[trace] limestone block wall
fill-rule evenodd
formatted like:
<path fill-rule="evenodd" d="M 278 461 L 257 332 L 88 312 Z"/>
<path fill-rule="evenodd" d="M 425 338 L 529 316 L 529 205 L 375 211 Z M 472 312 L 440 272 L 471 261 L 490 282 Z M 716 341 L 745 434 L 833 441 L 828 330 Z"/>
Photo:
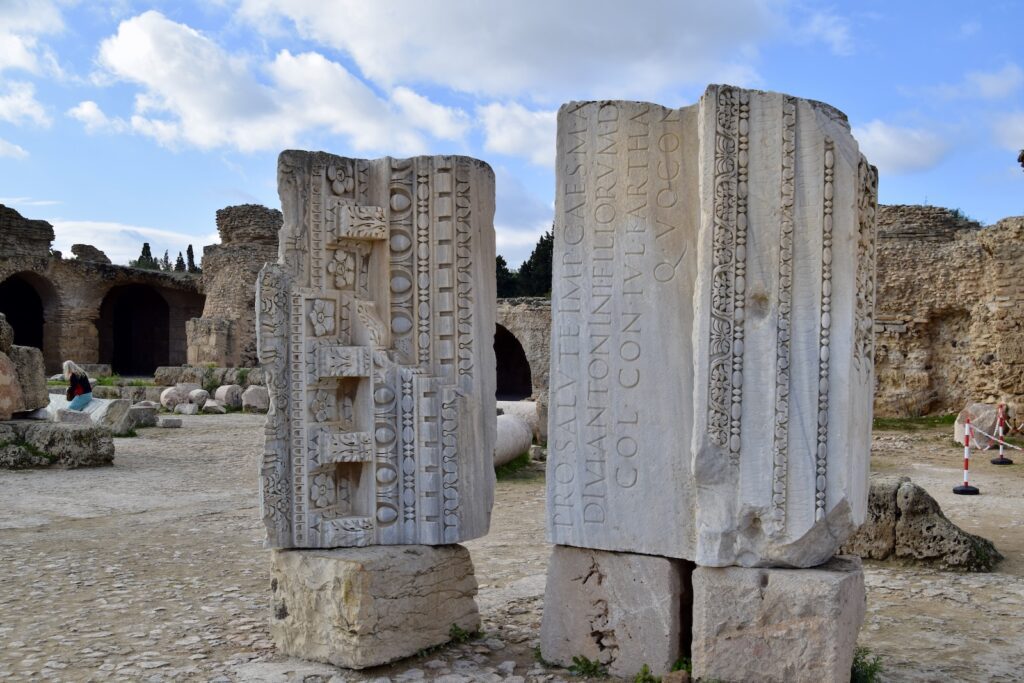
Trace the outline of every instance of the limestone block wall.
<path fill-rule="evenodd" d="M 1024 312 L 1024 217 L 1011 217 L 985 228 L 954 211 L 940 207 L 895 205 L 880 207 L 877 282 L 875 415 L 904 416 L 957 411 L 968 401 L 994 402 L 1006 401 L 1019 412 L 1024 405 Z"/>
<path fill-rule="evenodd" d="M 247 204 L 217 210 L 217 225 L 222 244 L 204 247 L 202 262 L 202 286 L 207 295 L 206 304 L 202 314 L 202 323 L 193 321 L 188 330 L 189 347 L 188 362 L 193 365 L 213 363 L 219 366 L 253 367 L 257 364 L 254 320 L 256 279 L 263 264 L 276 261 L 278 254 L 278 232 L 282 224 L 282 212 L 259 205 Z"/>

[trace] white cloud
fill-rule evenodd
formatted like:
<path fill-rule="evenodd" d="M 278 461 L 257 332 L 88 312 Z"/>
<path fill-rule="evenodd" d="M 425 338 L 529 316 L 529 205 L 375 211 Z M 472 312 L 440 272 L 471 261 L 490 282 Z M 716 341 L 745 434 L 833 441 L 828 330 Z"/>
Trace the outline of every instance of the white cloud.
<path fill-rule="evenodd" d="M 0 204 L 17 207 L 19 206 L 34 207 L 60 205 L 62 202 L 58 200 L 44 200 L 34 199 L 30 197 L 9 197 L 5 198 L 0 198 Z"/>
<path fill-rule="evenodd" d="M 39 36 L 58 33 L 64 28 L 60 12 L 56 5 L 49 0 L 3 0 L 0 4 L 0 72 L 7 69 L 19 69 L 35 73 L 45 70 L 58 73 L 60 70 L 51 51 L 39 42 Z"/>
<path fill-rule="evenodd" d="M 798 27 L 797 32 L 805 39 L 816 40 L 826 43 L 835 55 L 846 56 L 853 54 L 853 42 L 850 35 L 849 23 L 845 18 L 824 12 L 814 12 L 804 25 Z"/>
<path fill-rule="evenodd" d="M 18 145 L 0 138 L 0 158 L 6 157 L 16 159 L 23 159 L 28 157 L 29 153 L 25 149 Z M 0 199 L 0 203 L 7 203 L 1 200 Z"/>
<path fill-rule="evenodd" d="M 525 158 L 538 165 L 553 167 L 555 159 L 555 143 L 557 123 L 557 111 L 531 111 L 517 103 L 502 104 L 492 103 L 478 108 L 477 114 L 484 127 L 486 150 Z"/>
<path fill-rule="evenodd" d="M 505 3 L 453 0 L 443 4 L 418 0 L 396 0 L 386 3 L 357 0 L 242 0 L 237 16 L 260 30 L 280 31 L 281 18 L 293 22 L 301 36 L 349 54 L 365 76 L 388 87 L 398 84 L 433 83 L 460 91 L 500 97 L 528 96 L 542 102 L 605 95 L 612 90 L 618 97 L 646 96 L 708 81 L 711 76 L 756 60 L 757 45 L 784 25 L 773 0 L 719 0 L 715 2 L 684 3 L 673 0 L 648 0 L 637 4 L 614 0 L 593 0 L 586 3 L 533 0 Z"/>
<path fill-rule="evenodd" d="M 932 95 L 948 100 L 964 98 L 985 99 L 991 100 L 1004 99 L 1013 95 L 1024 85 L 1024 69 L 1015 63 L 1008 62 L 1000 69 L 991 72 L 977 71 L 967 73 L 962 81 L 956 84 L 943 84 L 926 88 L 926 94 Z"/>
<path fill-rule="evenodd" d="M 466 132 L 465 113 L 436 104 L 408 89 L 397 91 L 393 102 L 383 99 L 341 65 L 313 52 L 295 54 L 283 49 L 271 62 L 260 65 L 226 51 L 202 33 L 152 10 L 120 23 L 117 34 L 102 42 L 98 62 L 112 77 L 138 84 L 143 89 L 136 97 L 130 128 L 169 147 L 185 144 L 204 149 L 232 147 L 244 152 L 293 146 L 301 134 L 317 128 L 348 137 L 356 151 L 372 150 L 414 154 L 429 149 L 421 130 L 436 137 L 454 138 Z M 97 118 L 94 111 L 79 111 L 77 117 Z"/>
<path fill-rule="evenodd" d="M 972 37 L 980 31 L 982 27 L 980 23 L 976 21 L 969 21 L 960 25 L 959 30 L 959 38 L 964 39 Z"/>
<path fill-rule="evenodd" d="M 407 120 L 417 127 L 427 131 L 436 138 L 448 140 L 458 140 L 463 138 L 470 124 L 468 115 L 460 109 L 443 106 L 432 102 L 427 98 L 405 87 L 397 87 L 391 94 L 391 99 L 398 107 Z"/>
<path fill-rule="evenodd" d="M 853 134 L 859 143 L 861 150 L 872 164 L 876 165 L 881 173 L 900 174 L 925 171 L 939 164 L 949 150 L 949 144 L 935 133 L 922 129 L 895 126 L 876 119 L 862 126 L 853 128 Z"/>
<path fill-rule="evenodd" d="M 545 202 L 530 193 L 519 178 L 504 167 L 499 166 L 494 168 L 496 177 L 496 203 L 495 224 L 497 253 L 504 257 L 510 268 L 516 269 L 529 256 L 541 235 L 552 227 L 554 208 L 549 202 Z"/>
<path fill-rule="evenodd" d="M 993 132 L 998 143 L 1004 147 L 1011 150 L 1019 150 L 1024 149 L 1024 112 L 1016 112 L 997 117 L 993 127 Z"/>
<path fill-rule="evenodd" d="M 51 123 L 51 119 L 40 102 L 35 99 L 35 88 L 32 83 L 19 81 L 8 81 L 6 92 L 0 93 L 0 119 L 17 125 L 24 123 L 31 122 L 47 128 Z"/>
<path fill-rule="evenodd" d="M 154 256 L 162 257 L 164 250 L 168 251 L 173 262 L 179 252 L 185 253 L 188 244 L 192 244 L 198 257 L 202 251 L 202 246 L 210 243 L 210 237 L 160 229 L 112 222 L 80 220 L 66 220 L 58 219 L 51 221 L 54 229 L 55 237 L 53 248 L 70 257 L 71 245 L 79 243 L 90 244 L 105 252 L 112 262 L 122 264 L 139 257 L 143 242 L 149 242 Z"/>
<path fill-rule="evenodd" d="M 87 100 L 80 103 L 67 111 L 66 115 L 83 123 L 88 133 L 105 132 L 121 132 L 127 129 L 128 125 L 122 118 L 108 118 L 96 102 Z"/>

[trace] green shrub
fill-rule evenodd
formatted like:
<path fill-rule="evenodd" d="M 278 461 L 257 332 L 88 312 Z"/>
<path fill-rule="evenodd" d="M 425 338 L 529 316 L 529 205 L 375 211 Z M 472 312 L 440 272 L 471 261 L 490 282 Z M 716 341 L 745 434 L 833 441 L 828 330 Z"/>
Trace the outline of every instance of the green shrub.
<path fill-rule="evenodd" d="M 607 677 L 607 669 L 598 661 L 594 660 L 590 660 L 585 656 L 579 655 L 572 658 L 572 664 L 568 670 L 575 675 L 586 678 L 600 678 Z"/>
<path fill-rule="evenodd" d="M 633 683 L 660 683 L 662 678 L 657 677 L 652 674 L 648 665 L 644 664 L 641 670 L 634 676 Z"/>
<path fill-rule="evenodd" d="M 882 669 L 881 658 L 876 655 L 872 655 L 870 650 L 865 647 L 857 647 L 854 654 L 853 663 L 851 669 L 851 683 L 876 683 L 878 676 Z"/>

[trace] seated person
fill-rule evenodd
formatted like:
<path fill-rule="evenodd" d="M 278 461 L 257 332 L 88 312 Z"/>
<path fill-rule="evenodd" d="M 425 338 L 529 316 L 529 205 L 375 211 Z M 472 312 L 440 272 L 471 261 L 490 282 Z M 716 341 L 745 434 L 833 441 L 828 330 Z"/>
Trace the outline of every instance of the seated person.
<path fill-rule="evenodd" d="M 92 401 L 92 389 L 86 372 L 72 361 L 68 360 L 63 363 L 63 375 L 69 382 L 66 397 L 70 401 L 68 409 L 81 411 Z"/>

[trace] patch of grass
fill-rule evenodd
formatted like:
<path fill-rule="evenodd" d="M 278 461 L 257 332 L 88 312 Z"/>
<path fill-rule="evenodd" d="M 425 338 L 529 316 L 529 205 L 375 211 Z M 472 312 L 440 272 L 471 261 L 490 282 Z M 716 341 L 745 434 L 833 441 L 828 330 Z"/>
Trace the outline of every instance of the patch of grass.
<path fill-rule="evenodd" d="M 855 650 L 853 663 L 851 669 L 851 683 L 876 683 L 878 676 L 882 669 L 881 657 L 872 654 L 869 648 L 863 647 L 857 647 Z"/>
<path fill-rule="evenodd" d="M 660 683 L 662 678 L 657 677 L 652 674 L 648 665 L 644 664 L 639 672 L 634 676 L 633 681 L 635 683 Z"/>
<path fill-rule="evenodd" d="M 873 422 L 873 430 L 909 431 L 954 425 L 956 418 L 956 413 L 940 415 L 904 418 L 875 418 Z"/>
<path fill-rule="evenodd" d="M 236 380 L 239 385 L 245 386 L 250 370 L 250 368 L 238 368 L 236 375 Z"/>
<path fill-rule="evenodd" d="M 530 464 L 529 452 L 525 451 L 514 459 L 494 469 L 498 480 L 509 478 L 517 472 Z"/>
<path fill-rule="evenodd" d="M 453 623 L 449 630 L 449 634 L 450 642 L 458 644 L 462 644 L 481 637 L 482 633 L 479 631 L 470 632 Z"/>
<path fill-rule="evenodd" d="M 112 375 L 104 377 L 91 378 L 93 386 L 120 386 L 122 382 L 122 378 L 116 374 L 112 374 Z"/>
<path fill-rule="evenodd" d="M 557 665 L 546 660 L 543 657 L 541 648 L 538 646 L 534 648 L 534 659 L 541 665 L 548 668 L 553 668 L 557 667 Z"/>
<path fill-rule="evenodd" d="M 113 438 L 133 438 L 138 436 L 136 429 L 133 427 L 122 433 L 117 433 L 113 434 Z"/>
<path fill-rule="evenodd" d="M 594 660 L 589 660 L 586 656 L 578 655 L 572 658 L 572 664 L 568 669 L 570 673 L 585 678 L 603 678 L 608 676 L 605 666 L 598 661 Z"/>
<path fill-rule="evenodd" d="M 673 664 L 671 671 L 685 671 L 692 674 L 692 662 L 690 658 L 684 656 L 676 660 Z"/>
<path fill-rule="evenodd" d="M 201 381 L 202 388 L 207 391 L 211 397 L 214 395 L 219 385 L 219 381 L 214 376 L 214 366 L 210 365 L 205 367 Z"/>

